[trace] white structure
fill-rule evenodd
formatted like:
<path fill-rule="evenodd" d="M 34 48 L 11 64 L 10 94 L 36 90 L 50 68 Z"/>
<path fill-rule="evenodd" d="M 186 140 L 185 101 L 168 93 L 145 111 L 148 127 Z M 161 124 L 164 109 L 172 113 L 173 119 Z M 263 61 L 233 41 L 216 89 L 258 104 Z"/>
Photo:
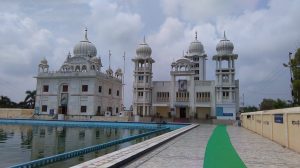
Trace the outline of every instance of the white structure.
<path fill-rule="evenodd" d="M 154 63 L 154 61 L 151 57 L 152 50 L 151 49 L 146 42 L 144 36 L 144 40 L 143 43 L 139 44 L 138 48 L 136 50 L 136 56 L 132 61 L 134 62 L 135 66 L 134 74 L 133 95 L 133 99 L 134 103 L 133 106 L 134 113 L 140 116 L 148 116 L 152 114 L 152 63 Z"/>
<path fill-rule="evenodd" d="M 237 114 L 231 112 L 237 112 L 239 108 L 239 81 L 235 79 L 235 61 L 238 57 L 238 55 L 233 53 L 234 46 L 232 42 L 227 39 L 224 31 L 224 38 L 218 43 L 216 49 L 218 53 L 212 57 L 216 62 L 216 112 L 218 117 L 223 119 L 233 115 L 234 118 Z"/>
<path fill-rule="evenodd" d="M 206 80 L 206 64 L 207 56 L 205 53 L 203 45 L 197 38 L 197 32 L 196 34 L 195 41 L 191 42 L 187 53 L 181 58 L 176 61 L 171 63 L 171 69 L 170 73 L 171 77 L 170 81 L 152 81 L 152 64 L 154 61 L 151 57 L 151 49 L 145 42 L 139 45 L 136 52 L 136 57 L 132 59 L 135 64 L 134 77 L 134 82 L 133 86 L 134 90 L 133 107 L 133 114 L 140 116 L 156 116 L 182 118 L 199 118 L 203 119 L 211 117 L 215 117 L 219 119 L 234 119 L 239 108 L 239 98 L 238 94 L 239 86 L 238 80 L 235 80 L 235 73 L 234 60 L 237 59 L 237 55 L 232 53 L 233 49 L 233 45 L 226 37 L 224 32 L 224 39 L 221 40 L 217 46 L 217 54 L 212 58 L 217 62 L 216 71 L 217 80 Z M 222 66 L 222 62 L 228 61 L 228 67 Z"/>
<path fill-rule="evenodd" d="M 97 57 L 97 50 L 93 43 L 88 40 L 86 29 L 84 39 L 74 46 L 73 56 L 69 53 L 60 69 L 53 72 L 49 71 L 49 66 L 46 59 L 44 58 L 39 65 L 37 80 L 37 90 L 35 109 L 36 113 L 43 114 L 58 114 L 56 113 L 67 115 L 104 115 L 107 110 L 113 115 L 117 115 L 122 108 L 122 70 L 117 68 L 115 75 L 110 67 L 105 73 L 101 72 L 102 63 L 100 57 Z"/>

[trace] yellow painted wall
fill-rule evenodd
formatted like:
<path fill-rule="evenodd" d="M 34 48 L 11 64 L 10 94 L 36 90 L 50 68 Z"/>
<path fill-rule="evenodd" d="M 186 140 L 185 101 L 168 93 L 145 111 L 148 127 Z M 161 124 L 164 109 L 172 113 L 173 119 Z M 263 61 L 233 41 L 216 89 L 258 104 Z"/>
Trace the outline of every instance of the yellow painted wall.
<path fill-rule="evenodd" d="M 256 124 L 255 119 L 255 115 L 251 115 L 250 122 L 250 127 L 249 127 L 251 131 L 254 131 L 254 133 L 256 129 L 255 126 Z"/>
<path fill-rule="evenodd" d="M 294 150 L 300 152 L 300 125 L 297 124 L 300 123 L 300 114 L 289 114 L 288 117 L 288 123 L 289 143 L 289 147 Z"/>
<path fill-rule="evenodd" d="M 283 146 L 285 146 L 295 151 L 300 153 L 300 107 L 291 108 L 272 110 L 255 112 L 245 113 L 241 113 L 242 126 L 263 136 L 278 143 Z M 283 123 L 275 123 L 274 118 L 275 114 L 283 114 Z M 247 115 L 251 115 L 251 119 L 247 118 Z M 261 122 L 258 121 L 261 120 Z"/>
<path fill-rule="evenodd" d="M 273 122 L 273 140 L 278 143 L 285 146 L 286 142 L 285 144 L 285 126 L 284 124 L 276 123 Z"/>
<path fill-rule="evenodd" d="M 159 113 L 160 116 L 167 118 L 168 116 L 169 111 L 170 113 L 170 108 L 168 107 L 156 107 L 156 112 Z"/>
<path fill-rule="evenodd" d="M 34 110 L 35 109 L 23 109 L 7 108 L 0 108 L 0 118 L 31 118 L 33 114 Z"/>
<path fill-rule="evenodd" d="M 272 122 L 273 124 L 272 119 L 272 115 L 262 115 L 263 117 L 263 123 L 262 121 L 263 127 L 262 134 L 265 138 L 266 137 L 270 139 L 274 139 L 272 137 Z"/>
<path fill-rule="evenodd" d="M 255 132 L 261 135 L 262 135 L 262 115 L 255 115 Z"/>
<path fill-rule="evenodd" d="M 206 119 L 207 114 L 209 117 L 211 110 L 211 108 L 209 107 L 196 107 L 196 110 L 198 119 Z"/>

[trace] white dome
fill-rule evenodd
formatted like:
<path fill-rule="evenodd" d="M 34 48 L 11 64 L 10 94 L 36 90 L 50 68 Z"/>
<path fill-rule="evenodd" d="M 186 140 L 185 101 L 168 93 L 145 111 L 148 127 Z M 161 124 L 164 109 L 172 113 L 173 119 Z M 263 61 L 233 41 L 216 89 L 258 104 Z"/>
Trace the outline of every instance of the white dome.
<path fill-rule="evenodd" d="M 196 40 L 192 42 L 191 41 L 189 48 L 189 53 L 197 53 L 201 54 L 204 53 L 204 48 L 201 42 L 200 42 Z"/>
<path fill-rule="evenodd" d="M 73 50 L 74 56 L 93 57 L 95 57 L 97 54 L 97 50 L 93 43 L 90 42 L 87 37 L 87 30 L 85 30 L 85 37 L 83 41 L 81 41 L 75 45 L 74 49 Z"/>
<path fill-rule="evenodd" d="M 145 41 L 145 37 L 143 43 L 139 44 L 139 45 L 136 50 L 136 55 L 139 57 L 150 57 L 152 52 L 151 46 L 150 48 L 149 46 Z"/>
<path fill-rule="evenodd" d="M 41 60 L 41 64 L 47 65 L 48 62 L 47 61 L 45 57 Z"/>
<path fill-rule="evenodd" d="M 234 46 L 233 43 L 226 38 L 225 31 L 224 34 L 224 39 L 220 40 L 221 41 L 217 44 L 216 48 L 218 55 L 231 54 L 233 53 Z"/>
<path fill-rule="evenodd" d="M 195 39 L 194 41 L 190 43 L 189 49 L 189 53 L 202 54 L 204 53 L 204 48 L 201 42 L 197 40 L 197 31 L 195 34 Z"/>
<path fill-rule="evenodd" d="M 91 57 L 91 61 L 95 62 L 99 62 L 99 58 L 95 57 L 93 57 L 92 59 Z"/>

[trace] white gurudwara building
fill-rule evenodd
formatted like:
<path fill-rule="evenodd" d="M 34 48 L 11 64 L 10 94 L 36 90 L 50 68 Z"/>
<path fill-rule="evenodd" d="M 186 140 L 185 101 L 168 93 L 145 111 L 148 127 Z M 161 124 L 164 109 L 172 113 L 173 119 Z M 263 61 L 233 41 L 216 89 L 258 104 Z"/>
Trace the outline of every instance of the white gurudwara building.
<path fill-rule="evenodd" d="M 225 32 L 222 40 L 217 44 L 216 49 L 217 53 L 212 57 L 216 63 L 215 80 L 206 80 L 206 62 L 207 58 L 202 43 L 197 38 L 197 33 L 194 41 L 191 42 L 187 53 L 181 58 L 176 61 L 171 63 L 171 80 L 167 81 L 152 81 L 152 65 L 155 61 L 151 57 L 152 50 L 145 40 L 140 44 L 136 50 L 136 57 L 132 59 L 134 63 L 133 105 L 133 114 L 137 116 L 159 116 L 167 118 L 202 119 L 212 118 L 223 119 L 235 119 L 239 108 L 239 81 L 235 79 L 235 61 L 239 56 L 233 53 L 234 45 L 226 37 Z"/>
<path fill-rule="evenodd" d="M 70 52 L 66 57 L 61 67 L 58 71 L 49 71 L 49 66 L 47 60 L 44 58 L 38 66 L 37 85 L 36 91 L 37 91 L 35 107 L 35 113 L 42 114 L 46 114 L 83 115 L 104 115 L 105 112 L 109 111 L 111 115 L 116 115 L 122 110 L 122 71 L 119 67 L 114 73 L 109 64 L 109 67 L 105 74 L 101 70 L 102 65 L 100 57 L 97 57 L 97 50 L 93 43 L 88 40 L 87 34 L 87 30 L 85 30 L 85 35 L 83 40 L 76 44 L 73 50 L 73 56 Z"/>

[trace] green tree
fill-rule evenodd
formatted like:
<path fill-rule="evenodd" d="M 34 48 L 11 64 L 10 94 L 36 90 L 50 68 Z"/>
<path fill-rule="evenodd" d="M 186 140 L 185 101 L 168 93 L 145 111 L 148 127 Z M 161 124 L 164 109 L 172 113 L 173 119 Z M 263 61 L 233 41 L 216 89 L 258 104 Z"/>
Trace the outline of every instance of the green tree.
<path fill-rule="evenodd" d="M 6 96 L 1 96 L 0 99 L 0 108 L 16 108 L 17 107 L 17 103 L 14 102 L 10 100 L 11 99 Z"/>
<path fill-rule="evenodd" d="M 295 106 L 296 105 L 300 105 L 300 66 L 300 48 L 298 48 L 296 53 L 295 54 L 293 59 L 291 59 L 290 67 L 292 71 L 292 81 L 291 79 L 292 85 L 292 94 Z"/>
<path fill-rule="evenodd" d="M 26 91 L 26 96 L 24 100 L 24 103 L 26 108 L 31 108 L 32 110 L 35 106 L 35 100 L 36 94 L 36 90 L 31 91 L 29 90 Z"/>
<path fill-rule="evenodd" d="M 251 112 L 258 111 L 258 108 L 255 106 L 247 106 L 242 108 L 242 112 Z"/>
<path fill-rule="evenodd" d="M 270 99 L 263 99 L 263 100 L 260 105 L 260 110 L 265 110 L 278 109 L 290 107 L 291 105 L 286 102 L 285 100 L 277 99 L 278 100 Z"/>

